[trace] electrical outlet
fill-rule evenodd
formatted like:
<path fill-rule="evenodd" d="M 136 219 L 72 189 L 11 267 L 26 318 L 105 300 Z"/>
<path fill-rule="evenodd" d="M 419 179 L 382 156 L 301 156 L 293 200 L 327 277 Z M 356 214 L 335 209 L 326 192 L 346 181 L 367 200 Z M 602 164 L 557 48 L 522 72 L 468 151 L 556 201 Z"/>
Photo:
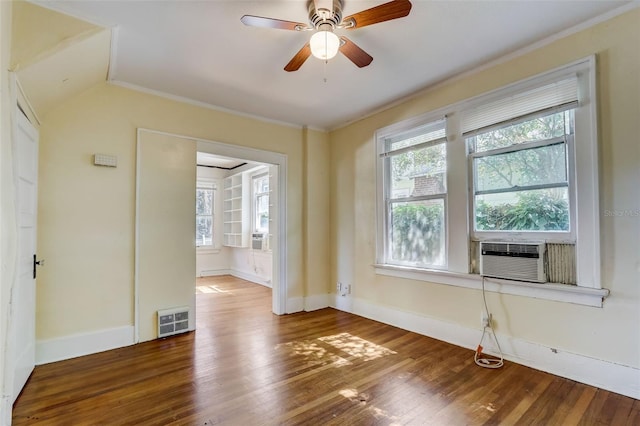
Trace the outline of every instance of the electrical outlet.
<path fill-rule="evenodd" d="M 346 294 L 351 294 L 351 285 L 346 285 Z"/>
<path fill-rule="evenodd" d="M 340 294 L 342 289 L 342 283 L 338 281 L 337 283 L 336 290 L 337 293 Z"/>
<path fill-rule="evenodd" d="M 481 324 L 483 328 L 488 327 L 490 327 L 492 323 L 492 314 L 488 314 L 488 317 L 486 313 L 487 312 L 482 312 L 481 315 Z"/>

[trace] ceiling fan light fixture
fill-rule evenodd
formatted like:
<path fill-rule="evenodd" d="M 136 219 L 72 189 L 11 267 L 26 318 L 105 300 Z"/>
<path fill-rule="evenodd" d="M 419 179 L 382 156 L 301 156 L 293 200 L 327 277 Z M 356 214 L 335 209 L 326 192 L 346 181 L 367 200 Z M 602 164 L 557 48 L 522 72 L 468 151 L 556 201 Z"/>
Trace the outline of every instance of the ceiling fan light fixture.
<path fill-rule="evenodd" d="M 317 58 L 323 60 L 329 60 L 337 55 L 340 45 L 340 40 L 331 30 L 319 30 L 311 36 L 310 43 L 310 47 L 312 55 Z"/>

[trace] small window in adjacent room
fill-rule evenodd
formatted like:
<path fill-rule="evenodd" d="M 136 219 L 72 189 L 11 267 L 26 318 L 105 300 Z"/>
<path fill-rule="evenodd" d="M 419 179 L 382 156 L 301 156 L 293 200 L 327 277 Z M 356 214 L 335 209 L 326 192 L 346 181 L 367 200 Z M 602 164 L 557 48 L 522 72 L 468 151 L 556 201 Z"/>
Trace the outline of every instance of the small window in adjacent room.
<path fill-rule="evenodd" d="M 202 187 L 198 186 L 196 190 L 196 246 L 200 248 L 213 246 L 214 224 L 214 187 Z"/>
<path fill-rule="evenodd" d="M 254 233 L 269 234 L 269 177 L 268 173 L 263 173 L 252 177 L 253 203 L 253 229 Z"/>

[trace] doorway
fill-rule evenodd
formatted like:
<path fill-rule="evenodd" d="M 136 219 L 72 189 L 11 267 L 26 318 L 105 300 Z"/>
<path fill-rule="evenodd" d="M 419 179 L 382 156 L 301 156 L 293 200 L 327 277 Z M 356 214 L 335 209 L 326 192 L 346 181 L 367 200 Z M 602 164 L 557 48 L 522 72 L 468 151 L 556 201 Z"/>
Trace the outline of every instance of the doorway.
<path fill-rule="evenodd" d="M 277 205 L 271 202 L 278 198 L 277 174 L 276 165 L 243 159 L 226 157 L 205 152 L 197 152 L 196 212 L 196 277 L 203 277 L 229 275 L 271 288 L 273 277 L 273 254 L 271 248 L 274 244 L 272 219 L 278 216 Z"/>
<path fill-rule="evenodd" d="M 269 203 L 272 207 L 269 219 L 269 235 L 267 244 L 272 258 L 271 264 L 272 312 L 281 315 L 286 313 L 287 292 L 286 255 L 287 251 L 286 230 L 286 194 L 287 158 L 284 154 L 209 141 L 197 140 L 197 152 L 232 159 L 241 159 L 246 162 L 265 166 L 268 165 L 269 171 L 270 198 Z"/>

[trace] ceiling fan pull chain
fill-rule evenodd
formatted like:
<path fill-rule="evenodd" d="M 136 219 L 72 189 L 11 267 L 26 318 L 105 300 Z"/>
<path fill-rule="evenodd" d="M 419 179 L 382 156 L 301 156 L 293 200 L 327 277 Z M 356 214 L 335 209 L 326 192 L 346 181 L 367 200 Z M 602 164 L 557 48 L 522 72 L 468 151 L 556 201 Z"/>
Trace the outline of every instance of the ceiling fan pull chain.
<path fill-rule="evenodd" d="M 328 60 L 325 60 L 324 63 L 323 69 L 324 79 L 324 83 L 327 83 L 327 68 Z"/>

